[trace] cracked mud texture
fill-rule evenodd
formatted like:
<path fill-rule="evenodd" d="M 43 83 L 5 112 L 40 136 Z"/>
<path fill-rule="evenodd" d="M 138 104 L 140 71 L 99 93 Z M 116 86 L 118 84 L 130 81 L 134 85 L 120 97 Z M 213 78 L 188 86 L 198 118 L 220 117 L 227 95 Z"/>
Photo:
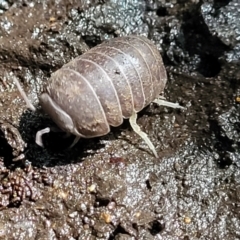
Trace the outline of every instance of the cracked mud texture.
<path fill-rule="evenodd" d="M 239 46 L 240 6 L 239 0 L 225 1 L 166 1 L 154 0 L 58 1 L 0 1 L 0 188 L 0 239 L 87 239 L 116 239 L 120 240 L 147 239 L 185 239 L 240 239 L 239 201 L 240 197 L 240 155 L 239 151 L 240 127 L 239 119 L 240 99 L 240 50 Z M 20 80 L 31 101 L 38 107 L 38 96 L 53 71 L 59 68 L 65 63 L 106 39 L 133 33 L 147 36 L 154 41 L 162 55 L 166 66 L 169 78 L 165 92 L 165 96 L 169 101 L 178 102 L 188 109 L 184 111 L 175 110 L 151 104 L 139 114 L 138 123 L 147 134 L 157 149 L 159 159 L 154 158 L 144 143 L 131 129 L 127 120 L 121 127 L 114 129 L 107 136 L 93 139 L 83 139 L 71 150 L 67 149 L 72 140 L 64 138 L 63 134 L 53 133 L 44 136 L 45 149 L 37 146 L 34 141 L 36 131 L 55 124 L 39 110 L 35 113 L 28 111 L 13 82 L 13 75 Z"/>

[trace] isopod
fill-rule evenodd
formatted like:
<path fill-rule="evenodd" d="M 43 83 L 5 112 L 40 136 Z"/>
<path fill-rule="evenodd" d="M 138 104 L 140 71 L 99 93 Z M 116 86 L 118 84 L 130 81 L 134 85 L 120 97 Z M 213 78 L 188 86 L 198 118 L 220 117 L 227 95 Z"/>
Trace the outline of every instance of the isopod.
<path fill-rule="evenodd" d="M 152 102 L 162 105 L 175 108 L 183 108 L 177 103 L 167 102 L 162 96 L 167 80 L 167 74 L 160 54 L 157 48 L 147 37 L 131 35 L 130 36 L 114 38 L 103 43 L 95 47 L 64 65 L 58 70 L 52 74 L 43 92 L 39 97 L 39 101 L 44 111 L 48 114 L 61 130 L 76 136 L 73 145 L 81 138 L 91 138 L 101 136 L 108 134 L 110 130 L 110 126 L 116 127 L 122 124 L 123 119 L 129 119 L 132 129 L 145 141 L 156 157 L 158 156 L 154 146 L 145 132 L 143 132 L 137 124 L 137 113 Z M 49 127 L 39 131 L 36 135 L 36 143 L 42 147 L 42 134 L 49 132 Z M 29 106 L 34 110 L 34 106 L 29 102 L 19 84 L 17 84 L 18 88 Z"/>

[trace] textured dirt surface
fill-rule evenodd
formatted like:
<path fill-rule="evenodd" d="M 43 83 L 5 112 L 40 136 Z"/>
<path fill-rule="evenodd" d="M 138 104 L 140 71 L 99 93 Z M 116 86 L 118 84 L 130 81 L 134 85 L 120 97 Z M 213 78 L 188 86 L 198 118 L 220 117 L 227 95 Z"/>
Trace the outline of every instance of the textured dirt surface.
<path fill-rule="evenodd" d="M 115 0 L 97 1 L 26 1 L 20 0 L 15 3 L 11 1 L 0 1 L 0 208 L 0 239 L 39 239 L 100 239 L 118 240 L 149 239 L 177 240 L 182 239 L 240 239 L 239 203 L 240 193 L 240 142 L 239 110 L 240 106 L 240 49 L 239 36 L 240 16 L 238 0 L 226 1 L 181 1 L 133 0 L 119 1 Z M 147 36 L 154 41 L 162 55 L 166 66 L 169 78 L 165 92 L 165 96 L 169 101 L 178 102 L 187 108 L 183 111 L 150 105 L 139 114 L 138 123 L 147 134 L 157 149 L 159 159 L 154 158 L 146 145 L 131 129 L 127 120 L 121 127 L 113 129 L 107 136 L 93 139 L 83 139 L 71 150 L 67 149 L 73 138 L 66 139 L 62 133 L 51 133 L 44 136 L 44 150 L 35 144 L 35 135 L 38 130 L 55 124 L 40 110 L 34 113 L 27 109 L 13 81 L 14 75 L 18 78 L 33 103 L 38 107 L 38 96 L 51 73 L 70 60 L 106 39 L 133 33 Z"/>

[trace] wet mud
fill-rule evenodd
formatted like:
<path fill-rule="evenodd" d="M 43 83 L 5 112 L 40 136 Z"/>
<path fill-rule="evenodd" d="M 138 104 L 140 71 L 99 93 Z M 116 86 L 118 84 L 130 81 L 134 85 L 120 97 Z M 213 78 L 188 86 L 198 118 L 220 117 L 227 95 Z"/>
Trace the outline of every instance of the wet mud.
<path fill-rule="evenodd" d="M 160 239 L 166 240 L 209 239 L 240 239 L 240 219 L 239 212 L 240 184 L 240 113 L 240 46 L 239 39 L 240 14 L 238 1 L 172 1 L 144 0 L 118 1 L 114 0 L 98 1 L 24 1 L 0 1 L 0 216 L 0 239 L 22 240 L 45 239 L 123 240 Z M 162 55 L 168 74 L 168 82 L 164 93 L 167 100 L 181 104 L 186 110 L 176 110 L 151 104 L 138 114 L 138 124 L 147 133 L 157 150 L 159 158 L 154 157 L 144 142 L 132 130 L 129 123 L 125 121 L 121 127 L 115 128 L 106 136 L 92 139 L 81 139 L 73 149 L 67 149 L 74 138 L 65 138 L 63 133 L 54 132 L 44 135 L 44 149 L 35 144 L 36 131 L 55 124 L 41 110 L 38 104 L 38 97 L 52 73 L 66 63 L 104 40 L 130 34 L 143 35 L 154 41 Z M 22 99 L 13 81 L 13 77 L 17 77 L 33 104 L 38 108 L 38 112 L 31 112 Z"/>

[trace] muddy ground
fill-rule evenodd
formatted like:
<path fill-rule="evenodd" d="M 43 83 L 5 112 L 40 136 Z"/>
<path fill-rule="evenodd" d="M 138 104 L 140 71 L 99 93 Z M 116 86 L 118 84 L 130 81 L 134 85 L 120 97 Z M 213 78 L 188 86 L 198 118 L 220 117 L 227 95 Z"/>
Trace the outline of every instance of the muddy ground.
<path fill-rule="evenodd" d="M 2 0 L 0 4 L 0 195 L 0 239 L 39 239 L 72 239 L 107 239 L 111 240 L 156 239 L 172 240 L 203 239 L 240 239 L 240 233 L 240 157 L 239 143 L 240 135 L 239 111 L 240 107 L 240 16 L 238 0 L 219 1 L 147 0 L 63 1 L 30 1 L 26 0 L 12 1 Z M 106 39 L 130 34 L 143 35 L 154 41 L 162 55 L 168 74 L 168 81 L 165 96 L 169 101 L 181 103 L 187 110 L 175 110 L 151 104 L 139 114 L 138 123 L 147 134 L 157 149 L 160 158 L 154 158 L 146 145 L 131 129 L 127 120 L 120 128 L 112 129 L 111 133 L 104 137 L 92 139 L 82 139 L 71 151 L 67 148 L 73 139 L 67 139 L 60 133 L 51 133 L 44 136 L 44 150 L 35 144 L 35 135 L 38 130 L 55 124 L 40 110 L 34 113 L 27 109 L 13 81 L 13 77 L 17 77 L 33 103 L 38 106 L 38 96 L 51 74 L 65 63 Z"/>

